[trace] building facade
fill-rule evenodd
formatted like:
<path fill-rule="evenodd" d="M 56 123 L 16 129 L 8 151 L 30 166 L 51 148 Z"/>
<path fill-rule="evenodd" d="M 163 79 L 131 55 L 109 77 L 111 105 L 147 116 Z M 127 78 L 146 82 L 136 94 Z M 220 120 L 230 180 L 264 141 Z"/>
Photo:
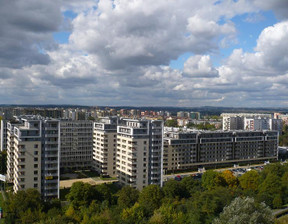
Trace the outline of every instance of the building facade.
<path fill-rule="evenodd" d="M 245 118 L 248 119 L 256 119 L 254 118 L 261 119 L 267 119 L 272 118 L 272 115 L 270 114 L 265 114 L 247 113 L 222 113 L 221 116 L 223 120 L 222 121 L 222 128 L 224 131 L 235 130 L 245 130 Z"/>
<path fill-rule="evenodd" d="M 163 147 L 163 143 L 162 139 L 163 133 L 163 121 L 157 120 L 143 120 L 121 119 L 117 129 L 117 163 L 116 161 L 118 178 L 120 183 L 134 187 L 141 190 L 144 187 L 150 184 L 162 185 Z"/>
<path fill-rule="evenodd" d="M 31 188 L 37 189 L 45 200 L 59 197 L 59 181 L 60 171 L 59 167 L 60 147 L 60 134 L 59 130 L 60 128 L 59 121 L 54 119 L 45 119 L 39 116 L 21 116 L 16 118 L 16 122 L 7 122 L 7 180 L 13 183 L 13 188 L 14 192 Z"/>
<path fill-rule="evenodd" d="M 166 131 L 164 138 L 164 146 L 163 169 L 167 171 L 191 169 L 196 166 L 216 164 L 227 163 L 234 163 L 246 161 L 262 161 L 272 159 L 277 159 L 278 136 L 278 132 L 274 131 L 231 131 L 225 132 L 221 131 L 188 131 L 184 132 L 174 131 Z"/>
<path fill-rule="evenodd" d="M 118 117 L 105 117 L 101 118 L 99 122 L 94 122 L 93 127 L 93 168 L 100 174 L 106 176 L 116 176 L 116 163 L 117 141 L 117 129 Z"/>
<path fill-rule="evenodd" d="M 60 166 L 61 170 L 65 171 L 66 170 L 83 170 L 92 168 L 93 156 L 93 122 L 88 120 L 60 120 L 60 149 L 61 153 Z"/>
<path fill-rule="evenodd" d="M 4 151 L 7 150 L 7 121 L 3 120 L 1 120 L 0 136 L 0 151 Z"/>

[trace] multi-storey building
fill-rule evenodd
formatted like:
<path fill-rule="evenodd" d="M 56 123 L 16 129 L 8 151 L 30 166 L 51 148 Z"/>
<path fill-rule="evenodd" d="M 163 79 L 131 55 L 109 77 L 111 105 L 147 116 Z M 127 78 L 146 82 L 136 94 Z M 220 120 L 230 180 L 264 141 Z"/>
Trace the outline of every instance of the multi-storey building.
<path fill-rule="evenodd" d="M 260 118 L 258 119 L 265 118 L 270 118 L 273 116 L 270 114 L 265 114 L 247 113 L 222 113 L 221 116 L 223 118 L 222 125 L 222 129 L 225 130 L 243 130 L 245 129 L 245 125 L 244 120 L 246 118 Z"/>
<path fill-rule="evenodd" d="M 7 121 L 3 120 L 1 120 L 0 133 L 0 151 L 6 150 L 7 148 Z"/>
<path fill-rule="evenodd" d="M 234 163 L 246 161 L 262 161 L 272 159 L 277 159 L 278 135 L 278 131 L 212 131 L 190 131 L 182 132 L 173 130 L 165 132 L 164 143 L 164 153 L 163 170 L 184 170 L 203 165 L 207 165 L 229 163 Z"/>
<path fill-rule="evenodd" d="M 140 189 L 150 184 L 155 184 L 162 185 L 162 167 L 163 163 L 162 159 L 163 147 L 163 143 L 162 139 L 163 133 L 163 121 L 157 120 L 143 120 L 121 119 L 117 129 L 117 170 L 118 178 L 120 183 Z"/>
<path fill-rule="evenodd" d="M 99 122 L 94 122 L 93 127 L 93 168 L 102 175 L 116 176 L 116 161 L 117 139 L 117 129 L 118 117 L 102 117 Z"/>
<path fill-rule="evenodd" d="M 93 153 L 93 122 L 88 120 L 61 120 L 60 123 L 60 149 L 61 153 L 60 166 L 61 170 L 65 171 L 66 170 L 76 170 L 91 169 L 92 165 L 93 157 L 92 159 Z"/>
<path fill-rule="evenodd" d="M 244 129 L 247 130 L 271 130 L 278 131 L 280 135 L 281 134 L 282 126 L 283 126 L 283 122 L 281 119 L 263 118 L 246 118 L 245 116 L 244 121 Z"/>
<path fill-rule="evenodd" d="M 59 121 L 54 119 L 45 119 L 39 116 L 21 116 L 16 118 L 17 122 L 7 122 L 7 155 L 8 153 L 7 162 L 7 174 L 8 180 L 14 184 L 13 189 L 15 192 L 29 188 L 33 188 L 38 189 L 44 199 L 47 200 L 53 198 L 59 197 L 59 170 L 60 142 Z"/>

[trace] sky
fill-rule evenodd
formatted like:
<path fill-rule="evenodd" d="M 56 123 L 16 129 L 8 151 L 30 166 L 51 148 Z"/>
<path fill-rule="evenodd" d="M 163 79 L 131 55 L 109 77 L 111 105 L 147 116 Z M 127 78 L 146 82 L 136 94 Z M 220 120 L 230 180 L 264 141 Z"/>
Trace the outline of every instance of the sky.
<path fill-rule="evenodd" d="M 216 106 L 247 107 L 288 107 L 288 0 L 156 0 L 52 0 L 0 0 L 0 104 L 64 104 L 114 106 L 179 106 L 183 107 Z"/>

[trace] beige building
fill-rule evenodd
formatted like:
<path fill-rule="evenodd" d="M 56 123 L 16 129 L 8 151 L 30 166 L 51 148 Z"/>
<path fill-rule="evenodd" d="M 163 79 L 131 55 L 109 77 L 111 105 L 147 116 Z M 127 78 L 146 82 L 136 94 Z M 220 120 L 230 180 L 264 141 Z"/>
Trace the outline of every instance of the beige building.
<path fill-rule="evenodd" d="M 118 117 L 105 117 L 101 118 L 99 122 L 94 122 L 93 127 L 93 168 L 102 175 L 116 176 L 116 161 L 117 139 L 117 125 Z"/>
<path fill-rule="evenodd" d="M 144 187 L 150 184 L 155 184 L 162 185 L 162 168 L 163 160 L 162 162 L 163 143 L 162 139 L 163 131 L 163 122 L 159 120 L 143 120 L 123 119 L 119 121 L 117 129 L 117 171 L 119 182 L 124 185 L 129 185 L 141 190 Z"/>
<path fill-rule="evenodd" d="M 59 121 L 52 119 L 45 119 L 39 116 L 21 116 L 16 118 L 16 122 L 8 122 L 7 125 L 7 174 L 8 181 L 12 182 L 14 192 L 31 188 L 38 189 L 42 196 L 45 200 L 53 198 L 59 197 L 59 152 L 60 154 L 59 145 L 60 138 L 59 133 Z"/>
<path fill-rule="evenodd" d="M 278 131 L 231 131 L 227 132 L 221 131 L 189 131 L 183 132 L 174 130 L 165 132 L 164 139 L 164 150 L 163 167 L 164 171 L 183 170 L 191 169 L 196 166 L 230 163 L 260 161 L 277 159 L 278 137 Z"/>

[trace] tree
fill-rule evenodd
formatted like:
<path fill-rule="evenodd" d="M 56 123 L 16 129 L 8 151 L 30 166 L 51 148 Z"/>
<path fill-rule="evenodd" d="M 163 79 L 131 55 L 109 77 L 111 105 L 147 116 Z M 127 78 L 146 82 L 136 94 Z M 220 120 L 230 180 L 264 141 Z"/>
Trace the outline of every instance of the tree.
<path fill-rule="evenodd" d="M 139 192 L 138 190 L 133 188 L 129 186 L 125 186 L 119 191 L 118 196 L 118 206 L 122 207 L 120 208 L 125 208 L 133 206 L 137 201 L 139 196 Z"/>
<path fill-rule="evenodd" d="M 178 120 L 166 120 L 165 125 L 165 126 L 170 127 L 177 127 L 178 126 L 177 121 Z"/>
<path fill-rule="evenodd" d="M 163 189 L 164 195 L 169 198 L 176 198 L 180 199 L 182 198 L 189 197 L 189 193 L 186 189 L 182 182 L 177 181 L 173 180 L 169 180 L 164 184 Z"/>
<path fill-rule="evenodd" d="M 270 208 L 263 203 L 256 203 L 254 199 L 248 197 L 244 198 L 238 197 L 233 200 L 229 206 L 226 206 L 220 216 L 213 221 L 213 224 L 247 224 L 252 223 L 271 224 L 275 222 L 274 217 Z"/>
<path fill-rule="evenodd" d="M 80 206 L 89 206 L 92 201 L 95 200 L 101 200 L 101 195 L 97 191 L 95 187 L 87 183 L 79 182 L 74 182 L 72 186 L 69 193 L 66 196 L 67 200 L 71 203 L 74 209 L 79 209 Z"/>
<path fill-rule="evenodd" d="M 238 179 L 234 176 L 232 171 L 228 170 L 226 170 L 221 173 L 221 174 L 224 179 L 226 183 L 229 188 L 236 188 L 238 185 Z"/>
<path fill-rule="evenodd" d="M 125 222 L 129 224 L 140 223 L 140 222 L 144 223 L 146 222 L 143 222 L 146 216 L 146 214 L 145 210 L 139 203 L 135 203 L 133 207 L 124 209 L 122 213 L 121 217 L 124 221 Z"/>
<path fill-rule="evenodd" d="M 173 224 L 184 223 L 185 221 L 185 217 L 182 211 L 177 211 L 174 205 L 172 204 L 163 204 L 159 209 L 155 210 L 154 215 L 150 218 L 149 223 L 152 224 Z"/>
<path fill-rule="evenodd" d="M 251 190 L 256 191 L 258 188 L 260 181 L 260 177 L 259 173 L 255 170 L 251 170 L 242 175 L 239 179 L 240 185 L 242 189 L 247 190 Z"/>
<path fill-rule="evenodd" d="M 6 222 L 11 223 L 18 222 L 22 222 L 22 220 L 25 224 L 25 219 L 28 223 L 28 221 L 31 223 L 38 221 L 43 214 L 42 215 L 43 204 L 40 193 L 35 189 L 28 189 L 25 191 L 19 191 L 15 194 L 10 194 L 7 200 L 5 201 L 4 206 L 5 213 L 7 214 L 7 220 L 4 221 Z"/>
<path fill-rule="evenodd" d="M 148 185 L 148 186 L 144 188 L 140 194 L 139 199 L 139 204 L 143 206 L 148 212 L 152 214 L 154 210 L 159 208 L 161 205 L 161 201 L 163 197 L 163 193 L 161 189 L 158 185 Z"/>
<path fill-rule="evenodd" d="M 226 185 L 226 181 L 225 180 L 221 174 L 215 171 L 209 170 L 205 172 L 202 177 L 202 186 L 207 189 L 210 190 L 216 188 L 218 186 L 224 186 Z"/>

